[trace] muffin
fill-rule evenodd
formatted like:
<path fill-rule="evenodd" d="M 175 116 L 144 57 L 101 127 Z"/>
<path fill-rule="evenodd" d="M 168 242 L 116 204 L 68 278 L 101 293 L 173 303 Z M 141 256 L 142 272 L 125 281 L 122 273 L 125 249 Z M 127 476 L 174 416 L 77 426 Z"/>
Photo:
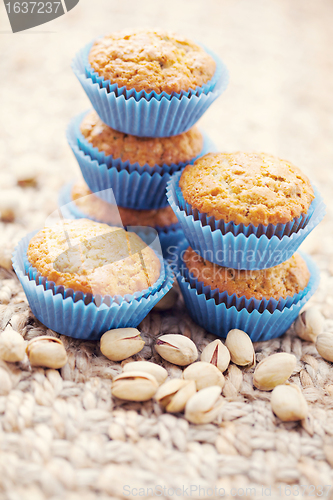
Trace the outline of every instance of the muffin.
<path fill-rule="evenodd" d="M 166 30 L 125 30 L 116 32 L 96 41 L 90 50 L 88 59 L 91 66 L 98 74 L 113 84 L 117 84 L 118 88 L 134 89 L 138 92 L 144 90 L 147 94 L 153 91 L 158 94 L 164 92 L 168 94 L 177 93 L 200 87 L 212 78 L 216 69 L 216 64 L 213 58 L 202 48 L 188 39 Z"/>
<path fill-rule="evenodd" d="M 71 198 L 80 211 L 87 216 L 104 223 L 116 225 L 119 225 L 119 214 L 123 226 L 132 226 L 167 227 L 179 222 L 170 206 L 159 209 L 151 210 L 138 210 L 118 207 L 103 200 L 92 193 L 88 187 L 82 180 L 73 184 L 71 191 Z"/>
<path fill-rule="evenodd" d="M 145 290 L 154 285 L 159 278 L 161 271 L 160 261 L 154 251 L 150 248 L 134 233 L 126 232 L 123 228 L 113 227 L 86 219 L 68 221 L 64 220 L 50 227 L 46 227 L 40 231 L 30 240 L 27 252 L 27 258 L 30 265 L 46 279 L 64 287 L 80 292 L 111 296 L 131 294 Z"/>
<path fill-rule="evenodd" d="M 167 293 L 173 286 L 173 275 L 170 267 L 159 259 L 155 253 L 135 234 L 126 232 L 122 229 L 108 226 L 84 219 L 74 220 L 64 220 L 51 227 L 29 234 L 20 241 L 15 249 L 12 260 L 14 269 L 26 295 L 31 311 L 40 322 L 54 331 L 77 339 L 98 340 L 104 332 L 114 328 L 137 327 L 150 311 Z"/>
<path fill-rule="evenodd" d="M 185 38 L 162 30 L 147 29 L 149 30 L 126 30 L 114 33 L 89 43 L 78 52 L 72 63 L 73 70 L 101 120 L 114 130 L 135 136 L 146 137 L 166 137 L 178 135 L 191 129 L 210 106 L 227 87 L 229 78 L 226 66 L 216 55 Z"/>
<path fill-rule="evenodd" d="M 284 299 L 299 293 L 307 287 L 310 277 L 310 273 L 304 260 L 299 254 L 295 254 L 288 260 L 274 267 L 266 269 L 253 271 L 241 270 L 237 270 L 220 266 L 205 260 L 201 257 L 189 246 L 185 252 L 183 260 L 188 270 L 192 276 L 213 290 L 217 289 L 221 292 L 226 292 L 230 297 L 233 293 L 238 297 L 244 297 L 248 299 L 254 298 L 259 300 L 275 298 L 275 300 Z"/>
<path fill-rule="evenodd" d="M 186 203 L 190 204 L 192 208 L 227 223 L 232 222 L 236 225 L 241 224 L 245 226 L 254 225 L 285 224 L 307 213 L 314 198 L 314 192 L 309 180 L 301 170 L 289 162 L 264 153 L 249 153 L 238 152 L 230 154 L 222 153 L 208 154 L 200 158 L 192 165 L 185 168 L 179 180 L 179 187 Z"/>
<path fill-rule="evenodd" d="M 95 148 L 104 153 L 106 157 L 110 156 L 114 159 L 118 159 L 122 162 L 128 162 L 131 164 L 138 164 L 142 166 L 148 165 L 150 167 L 168 165 L 186 164 L 198 156 L 202 150 L 203 146 L 203 136 L 196 126 L 188 131 L 176 136 L 170 137 L 155 138 L 139 137 L 119 132 L 106 125 L 99 117 L 94 110 L 85 116 L 80 125 L 80 130 L 83 136 L 91 147 Z"/>
<path fill-rule="evenodd" d="M 190 246 L 205 259 L 221 266 L 238 269 L 257 270 L 273 267 L 289 259 L 297 250 L 306 237 L 315 227 L 325 215 L 325 205 L 319 193 L 311 184 L 309 180 L 297 167 L 286 161 L 264 153 L 246 153 L 239 152 L 231 154 L 221 153 L 210 153 L 202 156 L 191 165 L 186 166 L 183 171 L 174 173 L 167 186 L 167 198 L 177 217 Z"/>
<path fill-rule="evenodd" d="M 88 113 L 82 113 L 71 120 L 67 132 L 67 140 L 76 158 L 84 178 L 91 191 L 101 198 L 109 203 L 115 203 L 121 207 L 142 210 L 158 209 L 168 206 L 166 195 L 166 186 L 173 172 L 181 170 L 186 164 L 194 162 L 200 155 L 205 153 L 214 147 L 208 137 L 195 128 L 186 133 L 169 138 L 141 138 L 115 131 L 103 123 L 95 112 Z"/>
<path fill-rule="evenodd" d="M 313 294 L 318 286 L 320 277 L 319 270 L 309 256 L 296 254 L 287 261 L 270 269 L 252 271 L 231 269 L 215 265 L 201 258 L 188 246 L 188 242 L 184 240 L 179 246 L 177 250 L 176 270 L 178 283 L 183 296 L 186 307 L 193 320 L 205 330 L 220 337 L 225 337 L 231 329 L 239 329 L 245 331 L 254 342 L 268 340 L 282 335 L 291 325 L 295 320 L 303 307 Z"/>

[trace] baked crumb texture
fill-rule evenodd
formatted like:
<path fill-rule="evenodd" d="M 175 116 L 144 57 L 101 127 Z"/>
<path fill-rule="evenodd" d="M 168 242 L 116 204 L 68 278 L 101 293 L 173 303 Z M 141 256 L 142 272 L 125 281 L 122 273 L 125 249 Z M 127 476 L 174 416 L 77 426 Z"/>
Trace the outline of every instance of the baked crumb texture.
<path fill-rule="evenodd" d="M 304 259 L 297 253 L 283 263 L 271 268 L 260 270 L 239 270 L 223 267 L 212 263 L 203 259 L 189 246 L 184 255 L 184 261 L 187 267 L 194 277 L 198 278 L 206 286 L 210 286 L 212 290 L 217 289 L 221 292 L 225 291 L 230 295 L 234 294 L 238 297 L 244 296 L 248 299 L 252 298 L 261 299 L 265 298 L 268 299 L 273 298 L 277 300 L 283 298 L 297 294 L 307 286 L 310 278 L 310 274 Z"/>
<path fill-rule="evenodd" d="M 104 152 L 106 156 L 111 156 L 115 159 L 119 159 L 124 162 L 128 161 L 132 164 L 137 163 L 141 166 L 148 165 L 152 167 L 156 165 L 162 166 L 164 164 L 168 165 L 182 163 L 187 163 L 200 154 L 203 147 L 203 138 L 201 133 L 196 126 L 187 131 L 177 136 L 157 138 L 148 138 L 135 136 L 122 133 L 115 130 L 106 125 L 99 117 L 94 110 L 85 116 L 81 124 L 80 129 L 82 134 L 89 143 L 100 151 Z"/>
<path fill-rule="evenodd" d="M 28 247 L 27 256 L 31 265 L 45 277 L 57 285 L 62 285 L 67 288 L 88 293 L 112 296 L 130 294 L 146 289 L 153 285 L 159 277 L 161 264 L 155 253 L 134 233 L 129 233 L 118 227 L 114 227 L 84 219 L 65 221 L 39 231 L 31 240 Z"/>
<path fill-rule="evenodd" d="M 301 170 L 289 162 L 264 153 L 251 153 L 237 152 L 232 154 L 220 153 L 210 153 L 200 158 L 192 165 L 186 166 L 180 178 L 179 185 L 185 200 L 195 209 L 221 220 L 247 225 L 251 224 L 255 226 L 272 224 L 276 225 L 280 223 L 285 224 L 307 212 L 314 198 L 314 194 L 310 181 Z"/>
<path fill-rule="evenodd" d="M 190 40 L 173 33 L 161 30 L 123 30 L 111 34 L 95 42 L 92 47 L 89 54 L 89 63 L 95 71 L 113 84 L 117 84 L 119 88 L 124 86 L 128 89 L 143 90 L 148 93 L 154 91 L 158 94 L 164 91 L 168 94 L 184 92 L 200 87 L 213 77 L 216 67 L 214 59 L 199 46 Z"/>
<path fill-rule="evenodd" d="M 105 223 L 118 225 L 120 223 L 124 226 L 137 226 L 162 227 L 169 226 L 178 222 L 177 218 L 170 206 L 153 210 L 140 210 L 118 207 L 103 200 L 94 195 L 83 181 L 74 184 L 71 192 L 74 203 L 84 214 Z"/>

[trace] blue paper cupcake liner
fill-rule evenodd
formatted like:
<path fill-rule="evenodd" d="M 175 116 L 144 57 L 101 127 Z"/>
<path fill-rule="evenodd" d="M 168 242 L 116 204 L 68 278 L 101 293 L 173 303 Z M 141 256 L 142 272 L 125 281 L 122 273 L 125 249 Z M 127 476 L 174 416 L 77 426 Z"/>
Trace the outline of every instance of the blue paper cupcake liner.
<path fill-rule="evenodd" d="M 245 331 L 250 337 L 253 342 L 267 340 L 281 336 L 291 325 L 297 317 L 301 309 L 313 294 L 319 285 L 320 273 L 318 268 L 309 256 L 302 253 L 311 275 L 306 289 L 295 297 L 291 297 L 283 301 L 275 301 L 271 299 L 267 301 L 267 307 L 263 309 L 263 301 L 251 300 L 229 296 L 225 302 L 218 303 L 218 292 L 210 290 L 210 287 L 204 287 L 199 282 L 191 284 L 178 268 L 177 279 L 188 311 L 193 320 L 206 330 L 220 337 L 225 338 L 229 331 L 235 328 Z M 182 262 L 180 254 L 186 247 L 187 243 L 183 242 L 179 248 L 177 265 Z M 254 306 L 260 302 L 260 310 Z"/>
<path fill-rule="evenodd" d="M 173 252 L 175 252 L 180 241 L 184 240 L 184 233 L 179 223 L 175 223 L 165 227 L 157 226 L 154 227 L 158 234 L 164 258 L 168 260 L 173 257 Z M 67 184 L 60 190 L 58 202 L 63 218 L 68 219 L 88 218 L 97 222 L 105 222 L 98 219 L 98 217 L 93 217 L 81 211 L 73 201 L 71 193 L 73 184 L 73 182 Z M 116 223 L 111 225 L 123 227 L 121 224 Z"/>
<path fill-rule="evenodd" d="M 81 133 L 80 126 L 84 118 L 89 111 L 85 111 L 72 119 L 68 127 L 67 135 L 84 153 L 100 164 L 106 164 L 108 168 L 115 167 L 120 171 L 125 169 L 130 173 L 137 170 L 140 173 L 147 172 L 150 174 L 156 172 L 160 174 L 167 173 L 171 174 L 184 168 L 188 164 L 193 164 L 195 160 L 209 152 L 216 152 L 216 146 L 206 134 L 201 131 L 203 138 L 203 146 L 201 151 L 197 156 L 186 162 L 173 163 L 169 165 L 165 164 L 151 166 L 147 164 L 141 165 L 137 162 L 132 164 L 128 161 L 123 161 L 118 158 L 114 158 L 110 155 L 106 156 L 104 152 L 93 146 Z"/>
<path fill-rule="evenodd" d="M 76 54 L 72 62 L 72 68 L 96 111 L 104 123 L 117 130 L 132 135 L 150 137 L 165 137 L 179 134 L 188 130 L 194 125 L 217 97 L 226 89 L 229 79 L 227 68 L 221 60 L 212 52 L 207 51 L 214 59 L 216 63 L 216 70 L 212 80 L 200 88 L 178 94 L 168 94 L 164 93 L 158 94 L 152 92 L 148 94 L 143 91 L 139 92 L 114 85 L 100 77 L 88 65 L 88 54 L 93 43 L 92 41 Z"/>
<path fill-rule="evenodd" d="M 78 147 L 74 131 L 71 128 L 67 130 L 67 140 L 77 160 L 83 176 L 91 191 L 104 200 L 110 203 L 116 202 L 117 205 L 128 208 L 145 209 L 157 209 L 169 205 L 165 193 L 167 183 L 171 177 L 170 173 L 146 172 L 141 173 L 136 170 L 130 172 L 126 169 L 119 170 L 117 167 L 108 168 L 106 164 L 99 164 L 97 160 L 93 160 L 90 156 L 86 154 Z"/>
<path fill-rule="evenodd" d="M 169 266 L 165 262 L 165 280 L 161 283 L 160 288 L 141 298 L 134 298 L 130 300 L 111 300 L 107 303 L 102 301 L 98 306 L 94 301 L 94 297 L 61 287 L 53 287 L 51 282 L 39 278 L 40 283 L 28 277 L 25 272 L 25 259 L 27 247 L 31 238 L 37 231 L 29 234 L 20 241 L 15 249 L 12 260 L 14 269 L 21 283 L 33 313 L 39 321 L 49 328 L 61 334 L 82 340 L 97 340 L 106 331 L 113 328 L 130 327 L 137 327 L 149 312 L 171 288 L 173 283 L 173 274 Z"/>
<path fill-rule="evenodd" d="M 300 222 L 304 226 L 289 235 L 284 234 L 286 229 L 281 227 L 277 233 L 270 236 L 263 234 L 259 236 L 253 233 L 248 235 L 241 233 L 226 232 L 225 234 L 219 229 L 212 228 L 209 224 L 205 225 L 205 215 L 198 214 L 199 220 L 193 215 L 189 215 L 180 208 L 177 193 L 177 188 L 181 172 L 176 172 L 172 177 L 167 186 L 167 198 L 183 229 L 185 236 L 194 250 L 206 260 L 213 262 L 222 266 L 237 269 L 257 270 L 275 266 L 285 261 L 293 255 L 303 241 L 325 215 L 325 204 L 317 191 L 316 196 L 311 205 L 310 215 L 305 223 Z"/>

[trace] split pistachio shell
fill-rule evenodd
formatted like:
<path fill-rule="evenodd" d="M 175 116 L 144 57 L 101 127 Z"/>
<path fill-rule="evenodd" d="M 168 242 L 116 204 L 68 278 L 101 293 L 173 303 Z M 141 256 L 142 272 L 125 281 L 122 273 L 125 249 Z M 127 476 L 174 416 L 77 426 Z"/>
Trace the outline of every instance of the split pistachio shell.
<path fill-rule="evenodd" d="M 294 421 L 301 420 L 307 417 L 308 413 L 308 405 L 299 387 L 295 384 L 290 384 L 286 385 L 280 385 L 274 388 L 271 399 L 271 406 L 274 413 L 283 421 Z"/>
<path fill-rule="evenodd" d="M 318 352 L 322 358 L 328 361 L 333 362 L 333 334 L 331 333 L 323 333 L 318 335 L 316 342 L 316 348 Z"/>
<path fill-rule="evenodd" d="M 227 347 L 218 339 L 217 339 L 207 345 L 203 350 L 200 357 L 201 361 L 210 363 L 218 368 L 222 373 L 228 368 L 230 361 L 230 353 Z"/>
<path fill-rule="evenodd" d="M 113 361 L 121 361 L 141 351 L 145 344 L 138 330 L 134 328 L 120 328 L 107 331 L 102 336 L 100 340 L 100 348 L 103 355 Z"/>
<path fill-rule="evenodd" d="M 158 388 L 158 384 L 154 376 L 148 373 L 145 373 L 141 371 L 128 371 L 117 376 L 113 380 L 111 391 L 113 396 L 124 400 L 141 402 L 146 401 L 152 398 Z"/>
<path fill-rule="evenodd" d="M 218 368 L 212 364 L 203 361 L 199 361 L 188 366 L 183 372 L 183 379 L 188 380 L 194 380 L 198 391 L 206 387 L 213 386 L 218 386 L 222 388 L 224 386 L 225 382 L 224 376 Z"/>
<path fill-rule="evenodd" d="M 175 304 L 177 302 L 178 294 L 178 293 L 173 287 L 154 307 L 153 309 L 157 311 L 163 311 L 171 309 Z"/>
<path fill-rule="evenodd" d="M 7 326 L 5 330 L 1 333 L 0 338 L 0 359 L 1 359 L 7 362 L 15 362 L 22 361 L 25 356 L 25 348 L 26 346 L 23 337 L 10 326 Z"/>
<path fill-rule="evenodd" d="M 197 424 L 204 424 L 212 422 L 217 416 L 224 401 L 221 395 L 221 386 L 211 386 L 200 390 L 190 398 L 186 404 L 185 411 L 185 418 L 192 423 Z"/>
<path fill-rule="evenodd" d="M 135 362 L 130 362 L 124 365 L 123 370 L 124 373 L 131 371 L 136 371 L 148 373 L 154 376 L 159 385 L 163 384 L 168 377 L 168 373 L 166 369 L 161 366 L 151 362 L 147 361 L 137 361 Z"/>
<path fill-rule="evenodd" d="M 256 367 L 253 378 L 253 383 L 256 388 L 265 391 L 269 391 L 273 389 L 277 386 L 285 383 L 293 372 L 296 366 L 296 358 L 294 355 L 286 353 L 276 353 L 262 360 Z"/>
<path fill-rule="evenodd" d="M 174 364 L 181 366 L 185 366 L 190 364 L 194 362 L 198 357 L 198 352 L 196 346 L 192 340 L 185 336 L 178 334 L 167 334 L 158 338 L 155 344 L 155 348 L 159 355 L 164 359 Z"/>
<path fill-rule="evenodd" d="M 29 342 L 26 348 L 26 352 L 28 356 L 31 366 L 37 366 L 58 369 L 63 367 L 67 362 L 67 355 L 63 344 L 59 338 L 48 336 L 39 336 L 41 337 L 36 337 Z"/>
<path fill-rule="evenodd" d="M 301 339 L 306 341 L 315 342 L 317 338 L 317 336 L 323 332 L 324 324 L 324 317 L 316 307 L 310 307 L 310 308 L 302 312 L 298 317 L 295 323 L 295 332 Z"/>
<path fill-rule="evenodd" d="M 252 342 L 248 334 L 241 330 L 233 329 L 228 332 L 226 339 L 225 344 L 228 349 L 230 353 L 231 359 L 232 362 L 239 366 L 254 366 L 255 362 L 255 354 Z"/>
<path fill-rule="evenodd" d="M 196 386 L 194 381 L 190 380 L 175 379 L 171 379 L 163 384 L 157 391 L 155 395 L 155 399 L 164 407 L 167 412 L 174 413 L 183 411 L 187 402 L 196 392 Z"/>

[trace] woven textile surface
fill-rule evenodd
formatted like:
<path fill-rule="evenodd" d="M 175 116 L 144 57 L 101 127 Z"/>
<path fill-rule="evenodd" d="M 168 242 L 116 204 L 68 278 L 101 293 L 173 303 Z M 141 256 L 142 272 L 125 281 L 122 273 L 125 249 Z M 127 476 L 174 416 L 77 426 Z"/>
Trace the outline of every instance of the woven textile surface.
<path fill-rule="evenodd" d="M 302 246 L 314 259 L 321 269 L 321 284 L 310 304 L 318 306 L 325 317 L 325 331 L 333 333 L 333 169 L 333 110 L 332 29 L 333 3 L 329 0 L 317 2 L 278 0 L 229 1 L 207 0 L 155 2 L 151 0 L 116 2 L 112 0 L 82 1 L 71 12 L 47 25 L 16 35 L 10 33 L 3 6 L 0 20 L 1 78 L 0 109 L 0 211 L 4 220 L 0 221 L 0 332 L 9 324 L 27 340 L 39 335 L 58 335 L 44 327 L 33 317 L 21 287 L 10 265 L 10 256 L 17 241 L 28 232 L 43 226 L 48 215 L 56 209 L 58 192 L 62 185 L 79 175 L 79 169 L 65 139 L 65 130 L 70 118 L 89 107 L 89 103 L 70 68 L 71 59 L 81 46 L 97 35 L 128 26 L 156 26 L 180 32 L 211 47 L 227 64 L 231 77 L 228 89 L 198 123 L 222 151 L 251 150 L 264 151 L 288 159 L 304 170 L 324 196 L 328 214 Z M 234 498 L 245 497 L 246 488 L 253 488 L 246 498 L 265 498 L 271 491 L 271 498 L 291 498 L 301 485 L 313 485 L 318 493 L 321 485 L 333 485 L 333 367 L 319 356 L 313 344 L 299 340 L 292 328 L 279 339 L 254 345 L 258 361 L 278 351 L 294 353 L 298 364 L 290 380 L 301 386 L 310 408 L 310 417 L 302 423 L 282 423 L 271 411 L 269 393 L 256 390 L 252 383 L 253 370 L 243 371 L 234 365 L 229 365 L 223 394 L 227 400 L 215 422 L 207 425 L 191 425 L 180 415 L 165 414 L 156 402 L 130 403 L 115 401 L 111 396 L 112 377 L 121 372 L 121 363 L 111 362 L 100 354 L 99 343 L 75 341 L 62 336 L 70 362 L 61 370 L 31 369 L 28 360 L 18 364 L 0 362 L 0 499 L 13 500 L 135 498 L 127 493 L 134 488 L 142 488 L 146 498 L 153 497 L 154 488 L 160 484 L 166 498 L 176 498 L 176 487 L 195 498 L 212 497 L 211 489 L 224 490 L 226 499 L 234 487 Z M 151 312 L 139 327 L 147 346 L 132 359 L 146 359 L 161 363 L 173 377 L 181 377 L 181 369 L 162 360 L 152 349 L 155 338 L 162 333 L 181 333 L 191 338 L 200 350 L 213 338 L 191 320 L 180 297 L 174 309 L 163 313 Z"/>

